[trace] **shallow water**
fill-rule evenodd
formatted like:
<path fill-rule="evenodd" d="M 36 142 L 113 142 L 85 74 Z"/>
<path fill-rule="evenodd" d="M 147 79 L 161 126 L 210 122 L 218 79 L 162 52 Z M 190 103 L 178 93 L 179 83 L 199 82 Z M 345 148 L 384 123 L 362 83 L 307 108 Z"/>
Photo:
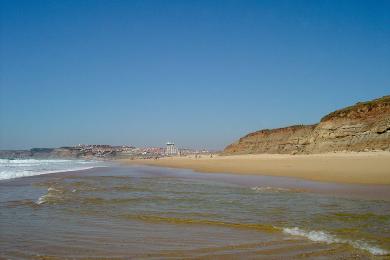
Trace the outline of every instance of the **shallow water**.
<path fill-rule="evenodd" d="M 2 181 L 0 183 L 0 256 L 11 259 L 84 258 L 175 258 L 272 259 L 276 258 L 317 259 L 340 258 L 387 259 L 390 251 L 390 202 L 370 194 L 369 199 L 364 198 L 363 193 L 373 189 L 365 186 L 322 184 L 285 178 L 200 174 L 185 170 L 178 170 L 150 167 L 132 167 L 97 168 L 83 171 L 52 174 Z M 378 186 L 379 190 L 388 191 L 388 186 Z M 331 194 L 332 189 L 337 190 L 336 194 Z"/>

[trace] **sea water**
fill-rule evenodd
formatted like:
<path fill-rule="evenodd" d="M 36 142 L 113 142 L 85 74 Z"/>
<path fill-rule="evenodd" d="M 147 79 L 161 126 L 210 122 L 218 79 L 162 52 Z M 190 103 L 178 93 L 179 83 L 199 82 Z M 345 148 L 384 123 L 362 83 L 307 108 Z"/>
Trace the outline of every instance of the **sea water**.
<path fill-rule="evenodd" d="M 38 175 L 59 172 L 82 170 L 89 169 L 97 166 L 102 163 L 96 161 L 76 160 L 52 159 L 0 159 L 0 180 L 17 178 Z"/>
<path fill-rule="evenodd" d="M 0 182 L 0 256 L 10 259 L 38 258 L 71 259 L 96 258 L 102 259 L 125 258 L 181 259 L 190 257 L 214 259 L 280 259 L 327 259 L 331 258 L 354 259 L 385 259 L 389 257 L 390 247 L 390 202 L 384 198 L 368 199 L 363 196 L 353 197 L 310 191 L 307 184 L 303 190 L 298 184 L 300 180 L 271 179 L 251 177 L 250 181 L 244 182 L 242 176 L 194 173 L 190 171 L 151 167 L 111 167 L 42 175 Z M 344 188 L 353 189 L 353 185 Z"/>

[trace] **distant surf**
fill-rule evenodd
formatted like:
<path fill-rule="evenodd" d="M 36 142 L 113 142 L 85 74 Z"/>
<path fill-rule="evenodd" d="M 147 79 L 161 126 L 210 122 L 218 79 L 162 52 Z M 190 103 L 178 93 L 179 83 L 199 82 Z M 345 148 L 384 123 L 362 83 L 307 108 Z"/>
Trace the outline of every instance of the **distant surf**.
<path fill-rule="evenodd" d="M 66 172 L 71 171 L 84 170 L 93 168 L 103 165 L 99 162 L 95 161 L 75 160 L 53 159 L 0 159 L 0 180 L 12 179 L 17 178 L 60 172 Z"/>

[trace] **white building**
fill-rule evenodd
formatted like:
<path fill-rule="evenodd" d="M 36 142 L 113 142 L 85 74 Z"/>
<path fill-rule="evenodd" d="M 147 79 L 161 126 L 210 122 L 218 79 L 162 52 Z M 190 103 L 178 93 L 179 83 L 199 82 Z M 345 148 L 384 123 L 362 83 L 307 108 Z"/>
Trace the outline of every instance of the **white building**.
<path fill-rule="evenodd" d="M 177 148 L 176 148 L 174 143 L 172 142 L 167 142 L 166 145 L 166 149 L 165 154 L 168 155 L 177 155 L 179 152 Z"/>

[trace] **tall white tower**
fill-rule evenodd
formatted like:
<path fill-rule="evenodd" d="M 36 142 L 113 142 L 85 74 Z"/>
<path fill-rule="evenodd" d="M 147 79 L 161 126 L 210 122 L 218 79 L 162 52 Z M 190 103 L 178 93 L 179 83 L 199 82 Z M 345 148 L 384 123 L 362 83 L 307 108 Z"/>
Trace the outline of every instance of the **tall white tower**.
<path fill-rule="evenodd" d="M 178 153 L 178 149 L 176 148 L 174 143 L 172 142 L 167 142 L 166 145 L 166 149 L 165 154 L 168 155 L 177 155 Z"/>

